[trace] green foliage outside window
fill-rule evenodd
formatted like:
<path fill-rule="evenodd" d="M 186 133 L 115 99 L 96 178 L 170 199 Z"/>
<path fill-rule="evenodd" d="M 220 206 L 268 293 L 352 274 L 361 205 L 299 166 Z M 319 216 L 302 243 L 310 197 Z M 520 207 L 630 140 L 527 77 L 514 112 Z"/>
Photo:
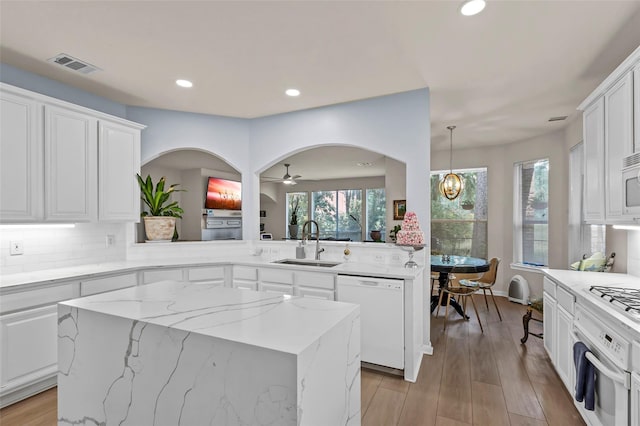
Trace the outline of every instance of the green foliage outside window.
<path fill-rule="evenodd" d="M 460 255 L 487 258 L 487 219 L 488 215 L 487 186 L 487 169 L 471 169 L 455 171 L 462 176 L 464 187 L 462 194 L 456 200 L 448 200 L 440 194 L 438 186 L 440 181 L 446 172 L 434 172 L 431 176 L 431 239 L 432 251 L 437 254 Z"/>

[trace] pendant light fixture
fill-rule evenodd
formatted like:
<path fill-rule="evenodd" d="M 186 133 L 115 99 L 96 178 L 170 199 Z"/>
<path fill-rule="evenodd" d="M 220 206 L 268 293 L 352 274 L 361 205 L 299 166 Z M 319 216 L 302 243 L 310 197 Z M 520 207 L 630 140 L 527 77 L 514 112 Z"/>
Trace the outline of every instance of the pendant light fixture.
<path fill-rule="evenodd" d="M 439 184 L 439 189 L 441 194 L 446 198 L 450 200 L 456 199 L 461 193 L 464 187 L 463 181 L 459 175 L 453 173 L 452 166 L 452 137 L 453 131 L 457 126 L 448 126 L 447 128 L 450 132 L 450 172 L 443 177 Z"/>

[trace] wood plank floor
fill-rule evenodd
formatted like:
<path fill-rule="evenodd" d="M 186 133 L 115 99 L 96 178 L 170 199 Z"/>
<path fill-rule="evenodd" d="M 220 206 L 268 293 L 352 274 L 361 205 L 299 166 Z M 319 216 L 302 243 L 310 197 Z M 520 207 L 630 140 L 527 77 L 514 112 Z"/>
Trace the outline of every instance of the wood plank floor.
<path fill-rule="evenodd" d="M 526 345 L 521 345 L 523 306 L 508 302 L 506 298 L 496 297 L 503 316 L 503 322 L 499 321 L 492 304 L 488 312 L 480 295 L 476 299 L 485 331 L 483 335 L 473 314 L 470 321 L 464 321 L 455 313 L 450 313 L 447 330 L 443 332 L 443 319 L 432 317 L 432 340 L 434 355 L 424 357 L 417 383 L 408 383 L 396 377 L 362 369 L 362 425 L 367 426 L 423 426 L 506 425 L 567 426 L 584 424 L 551 364 L 539 339 L 531 337 Z M 1 410 L 0 426 L 55 426 L 57 397 L 55 388 Z"/>

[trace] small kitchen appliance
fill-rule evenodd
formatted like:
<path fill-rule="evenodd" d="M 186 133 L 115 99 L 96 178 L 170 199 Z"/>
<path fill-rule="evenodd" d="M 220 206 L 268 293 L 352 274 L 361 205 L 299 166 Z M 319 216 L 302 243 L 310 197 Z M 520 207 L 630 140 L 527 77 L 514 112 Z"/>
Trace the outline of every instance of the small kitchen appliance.
<path fill-rule="evenodd" d="M 529 300 L 529 287 L 528 283 L 526 279 L 520 275 L 515 275 L 511 280 L 509 284 L 508 293 L 508 297 L 509 301 L 515 302 L 519 303 L 523 305 L 527 305 Z"/>

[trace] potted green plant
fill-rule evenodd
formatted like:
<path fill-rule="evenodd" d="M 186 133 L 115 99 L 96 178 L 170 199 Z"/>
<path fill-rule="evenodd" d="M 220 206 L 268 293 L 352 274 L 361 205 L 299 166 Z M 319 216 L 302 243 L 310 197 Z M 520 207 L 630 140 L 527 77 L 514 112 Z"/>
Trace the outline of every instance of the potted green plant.
<path fill-rule="evenodd" d="M 185 191 L 177 188 L 178 184 L 172 184 L 165 190 L 166 177 L 162 177 L 155 186 L 149 174 L 144 181 L 138 173 L 137 178 L 141 191 L 141 199 L 147 207 L 148 211 L 144 211 L 140 214 L 143 218 L 147 240 L 152 241 L 166 241 L 177 240 L 176 218 L 182 218 L 184 211 L 179 207 L 178 202 L 170 200 L 171 194 L 180 191 Z"/>
<path fill-rule="evenodd" d="M 298 218 L 297 213 L 299 206 L 299 199 L 297 198 L 296 197 L 295 204 L 291 209 L 291 212 L 289 222 L 289 234 L 290 238 L 297 238 L 298 230 Z"/>
<path fill-rule="evenodd" d="M 396 241 L 397 232 L 401 230 L 401 225 L 395 225 L 389 234 L 391 241 L 395 243 Z"/>

